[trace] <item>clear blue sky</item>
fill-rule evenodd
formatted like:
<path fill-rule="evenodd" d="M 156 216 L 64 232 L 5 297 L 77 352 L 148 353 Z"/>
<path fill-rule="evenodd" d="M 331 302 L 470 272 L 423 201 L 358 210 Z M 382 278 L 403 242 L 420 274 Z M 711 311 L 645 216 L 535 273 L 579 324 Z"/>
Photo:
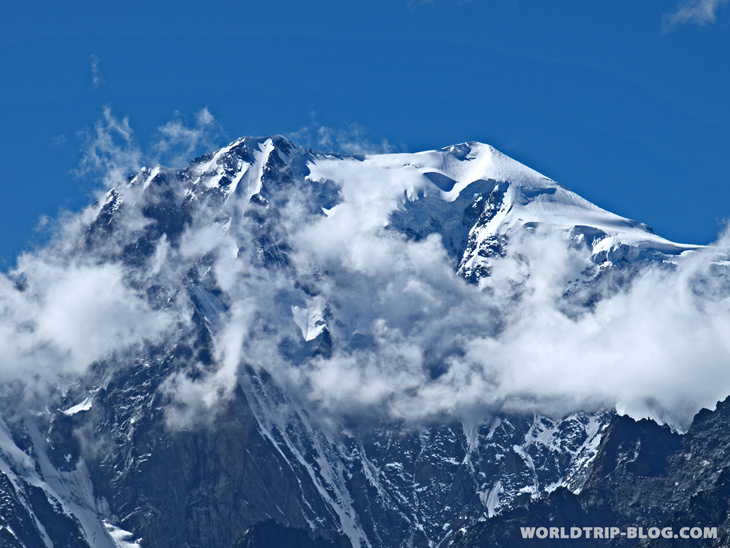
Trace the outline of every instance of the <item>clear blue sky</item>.
<path fill-rule="evenodd" d="M 55 216 L 60 207 L 75 210 L 86 204 L 96 182 L 71 174 L 81 158 L 82 133 L 99 119 L 105 106 L 129 120 L 142 146 L 177 111 L 189 118 L 206 106 L 224 129 L 219 144 L 243 135 L 289 133 L 317 124 L 339 130 L 358 123 L 372 142 L 386 140 L 399 149 L 417 151 L 469 140 L 484 141 L 556 180 L 606 209 L 651 224 L 660 235 L 683 242 L 706 243 L 714 239 L 730 211 L 730 4 L 723 0 L 458 0 L 224 1 L 2 0 L 0 12 L 0 266 L 7 267 L 28 241 L 39 238 L 32 229 L 41 215 Z"/>

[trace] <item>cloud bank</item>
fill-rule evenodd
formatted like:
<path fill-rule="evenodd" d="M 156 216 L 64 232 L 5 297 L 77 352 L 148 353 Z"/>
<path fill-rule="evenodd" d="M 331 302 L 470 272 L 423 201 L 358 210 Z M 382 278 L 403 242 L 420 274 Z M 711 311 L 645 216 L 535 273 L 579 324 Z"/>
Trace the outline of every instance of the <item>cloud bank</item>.
<path fill-rule="evenodd" d="M 132 286 L 124 266 L 119 263 L 99 263 L 83 258 L 67 258 L 60 247 L 22 255 L 14 272 L 0 277 L 0 308 L 3 312 L 0 322 L 0 346 L 3 350 L 0 360 L 0 378 L 4 383 L 21 380 L 35 391 L 54 385 L 66 385 L 86 372 L 94 362 L 113 358 L 115 354 L 141 348 L 144 344 L 160 342 L 173 324 L 170 313 L 153 311 L 142 292 Z"/>
<path fill-rule="evenodd" d="M 390 416 L 407 419 L 519 411 L 562 416 L 574 411 L 615 407 L 636 417 L 648 416 L 684 427 L 700 407 L 711 407 L 730 393 L 730 343 L 725 335 L 730 327 L 729 240 L 726 236 L 715 245 L 682 259 L 674 268 L 661 265 L 645 268 L 631 283 L 618 290 L 598 286 L 605 296 L 592 307 L 565 297 L 572 281 L 592 266 L 587 255 L 571 248 L 565 234 L 547 231 L 524 234 L 521 242 L 513 239 L 505 257 L 495 259 L 486 288 L 480 290 L 456 277 L 439 237 L 432 236 L 418 243 L 376 228 L 362 233 L 368 222 L 359 217 L 367 205 L 360 202 L 338 217 L 325 217 L 299 234 L 294 247 L 300 261 L 316 261 L 313 270 L 328 273 L 327 283 L 318 291 L 331 305 L 332 324 L 341 323 L 343 328 L 332 327 L 335 350 L 331 356 L 318 356 L 292 367 L 284 360 L 280 373 L 330 413 L 360 416 L 386 409 Z M 353 332 L 363 335 L 369 343 L 361 348 L 352 344 Z"/>
<path fill-rule="evenodd" d="M 210 282 L 232 303 L 245 303 L 246 321 L 240 319 L 240 309 L 222 314 L 215 338 L 224 371 L 199 381 L 179 382 L 180 400 L 191 404 L 194 391 L 210 410 L 212 387 L 227 385 L 235 372 L 242 386 L 249 382 L 244 365 L 265 370 L 293 396 L 330 416 L 351 420 L 382 418 L 417 421 L 469 416 L 487 417 L 497 412 L 514 411 L 562 416 L 577 410 L 596 410 L 613 407 L 637 417 L 648 416 L 684 427 L 701 407 L 711 407 L 730 393 L 730 347 L 724 334 L 730 326 L 730 242 L 726 236 L 708 248 L 686 254 L 673 264 L 644 265 L 632 280 L 616 286 L 609 277 L 584 289 L 595 294 L 592 305 L 568 293 L 584 273 L 596 267 L 584 249 L 573 246 L 567 233 L 545 229 L 514 234 L 505 256 L 493 259 L 491 275 L 480 289 L 458 277 L 441 238 L 435 234 L 418 241 L 387 226 L 390 215 L 402 203 L 404 187 L 395 180 L 377 182 L 355 161 L 355 171 L 330 182 L 300 181 L 294 185 L 268 187 L 268 210 L 255 213 L 269 216 L 256 226 L 232 223 L 211 231 L 209 212 L 185 234 L 190 257 L 200 254 L 210 257 Z M 313 206 L 318 184 L 335 184 L 339 202 L 323 211 Z M 261 228 L 275 236 L 278 256 L 270 263 L 262 262 Z M 232 209 L 243 205 L 229 200 Z"/>
<path fill-rule="evenodd" d="M 83 163 L 115 190 L 102 195 L 98 204 L 60 223 L 58 236 L 47 248 L 20 256 L 17 269 L 0 278 L 0 343 L 6 350 L 0 360 L 0 374 L 6 379 L 50 383 L 84 374 L 92 363 L 126 351 L 131 356 L 152 344 L 187 336 L 197 309 L 211 335 L 211 363 L 183 363 L 160 387 L 170 402 L 168 424 L 178 429 L 200 416 L 213 416 L 219 404 L 240 388 L 251 391 L 249 370 L 266 371 L 290 396 L 325 416 L 345 421 L 392 419 L 420 422 L 448 417 L 485 418 L 498 412 L 513 411 L 563 416 L 574 411 L 614 408 L 637 417 L 648 416 L 685 427 L 700 407 L 712 407 L 730 391 L 730 237 L 666 263 L 644 264 L 619 284 L 607 273 L 596 278 L 586 274 L 597 270 L 588 251 L 563 231 L 541 228 L 514 232 L 503 256 L 495 256 L 482 288 L 468 283 L 456 274 L 453 260 L 437 233 L 419 239 L 389 223 L 409 192 L 416 198 L 424 193 L 396 169 L 379 181 L 356 159 L 337 160 L 341 175 L 305 178 L 281 160 L 257 167 L 268 145 L 262 141 L 250 145 L 248 160 L 265 177 L 255 201 L 244 199 L 261 180 L 242 177 L 237 191 L 223 201 L 199 171 L 145 170 L 127 184 L 126 172 L 147 158 L 202 141 L 200 134 L 215 123 L 204 110 L 190 129 L 178 119 L 160 129 L 160 141 L 147 156 L 135 142 L 129 123 L 105 111 Z M 184 224 L 169 221 L 184 214 Z"/>

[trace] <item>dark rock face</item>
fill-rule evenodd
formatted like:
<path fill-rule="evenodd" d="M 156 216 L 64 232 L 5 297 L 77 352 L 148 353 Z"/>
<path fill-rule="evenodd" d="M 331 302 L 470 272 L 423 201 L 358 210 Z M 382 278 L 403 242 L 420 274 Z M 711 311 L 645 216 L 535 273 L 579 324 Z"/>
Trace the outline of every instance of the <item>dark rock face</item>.
<path fill-rule="evenodd" d="M 272 519 L 255 524 L 246 531 L 233 548 L 268 548 L 272 547 L 283 548 L 348 548 L 350 543 L 342 538 L 337 542 L 328 541 L 321 538 L 312 538 L 306 531 L 282 526 Z"/>
<path fill-rule="evenodd" d="M 568 535 L 571 527 L 594 528 L 618 527 L 623 532 L 636 527 L 636 538 L 618 534 L 613 538 L 600 541 L 602 545 L 615 547 L 652 546 L 727 546 L 730 539 L 730 518 L 728 502 L 730 491 L 729 431 L 727 425 L 730 418 L 730 404 L 727 400 L 718 404 L 716 411 L 700 411 L 686 434 L 677 434 L 648 420 L 636 421 L 627 417 L 616 417 L 607 429 L 595 460 L 591 475 L 578 495 L 561 488 L 543 500 L 474 526 L 454 543 L 454 547 L 525 546 L 521 527 L 563 527 Z M 595 546 L 598 540 L 586 538 L 586 533 L 582 531 L 582 537 L 568 540 L 548 539 L 528 541 L 547 546 Z M 699 538 L 679 536 L 696 534 Z"/>
<path fill-rule="evenodd" d="M 0 477 L 0 547 L 25 548 L 45 547 L 49 541 L 52 546 L 67 546 L 71 548 L 90 548 L 78 521 L 64 511 L 62 503 L 38 486 L 31 485 L 13 476 L 13 480 L 3 473 Z"/>
<path fill-rule="evenodd" d="M 59 431 L 62 427 L 84 438 L 83 456 L 97 497 L 105 500 L 118 525 L 143 540 L 145 545 L 160 547 L 206 547 L 229 546 L 243 535 L 247 546 L 265 546 L 272 538 L 293 543 L 302 530 L 317 536 L 314 546 L 341 545 L 343 530 L 349 543 L 367 539 L 373 546 L 427 546 L 432 542 L 448 541 L 460 529 L 470 527 L 478 517 L 488 517 L 546 495 L 560 480 L 583 482 L 576 476 L 588 469 L 580 460 L 591 458 L 591 444 L 597 442 L 611 415 L 594 417 L 580 413 L 557 422 L 541 417 L 503 416 L 470 432 L 459 422 L 422 428 L 391 422 L 359 432 L 333 432 L 323 428 L 276 387 L 267 375 L 248 369 L 249 383 L 238 389 L 212 423 L 204 420 L 177 429 L 167 426 L 160 382 L 186 353 L 180 346 L 174 348 L 176 358 L 151 357 L 135 367 L 121 370 L 95 395 L 93 409 L 55 420 L 50 430 Z M 278 525 L 251 529 L 252 525 L 272 520 Z"/>

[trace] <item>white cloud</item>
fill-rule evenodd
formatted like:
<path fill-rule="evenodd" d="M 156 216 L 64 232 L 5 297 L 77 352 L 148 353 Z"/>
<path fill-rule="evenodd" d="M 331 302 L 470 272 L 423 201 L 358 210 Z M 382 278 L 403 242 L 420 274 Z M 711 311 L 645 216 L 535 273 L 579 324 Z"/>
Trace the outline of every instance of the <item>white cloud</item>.
<path fill-rule="evenodd" d="M 3 312 L 0 322 L 0 347 L 4 348 L 0 360 L 0 374 L 5 382 L 18 379 L 33 382 L 41 386 L 84 373 L 91 364 L 98 360 L 108 359 L 117 352 L 137 347 L 146 342 L 156 342 L 172 325 L 172 314 L 152 310 L 142 295 L 128 285 L 122 265 L 112 263 L 98 264 L 66 259 L 54 250 L 49 250 L 21 256 L 13 276 L 22 279 L 20 285 L 5 275 L 0 277 L 0 308 Z"/>
<path fill-rule="evenodd" d="M 567 413 L 572 406 L 592 407 L 609 404 L 636 416 L 648 416 L 686 425 L 691 416 L 703 406 L 711 407 L 730 393 L 730 345 L 722 334 L 730 325 L 730 307 L 728 286 L 701 298 L 697 293 L 698 286 L 709 287 L 707 277 L 713 263 L 727 256 L 728 246 L 726 241 L 718 248 L 711 248 L 681 262 L 677 269 L 649 268 L 629 288 L 601 301 L 589 312 L 577 310 L 567 315 L 557 307 L 560 284 L 541 296 L 536 290 L 520 306 L 519 313 L 497 337 L 471 341 L 468 355 L 472 361 L 479 362 L 479 356 L 486 356 L 500 371 L 500 387 L 516 406 L 520 397 Z"/>
<path fill-rule="evenodd" d="M 173 119 L 157 129 L 158 135 L 155 144 L 151 147 L 153 163 L 172 167 L 183 167 L 191 160 L 194 155 L 211 150 L 215 145 L 220 136 L 221 130 L 220 126 L 207 108 L 203 108 L 195 114 L 195 124 L 189 127 L 180 113 L 176 112 Z"/>
<path fill-rule="evenodd" d="M 730 344 L 724 335 L 730 327 L 729 287 L 698 297 L 698 284 L 708 289 L 711 265 L 728 254 L 727 244 L 695 254 L 674 270 L 653 267 L 642 274 L 631 287 L 601 301 L 591 310 L 564 301 L 565 284 L 577 271 L 566 267 L 582 260 L 566 250 L 565 241 L 557 235 L 543 235 L 493 264 L 495 277 L 523 284 L 520 300 L 511 291 L 487 295 L 461 283 L 448 271 L 445 254 L 435 240 L 417 244 L 377 237 L 363 251 L 371 263 L 350 262 L 345 251 L 340 264 L 326 263 L 326 268 L 333 278 L 328 301 L 338 303 L 335 318 L 372 337 L 372 345 L 365 350 L 342 348 L 331 357 L 319 357 L 306 364 L 286 369 L 295 386 L 309 386 L 309 396 L 330 413 L 388 412 L 398 418 L 417 419 L 444 413 L 459 415 L 474 411 L 486 413 L 501 409 L 532 411 L 561 415 L 580 409 L 595 409 L 614 406 L 636 417 L 647 416 L 685 426 L 696 410 L 712 406 L 730 393 Z M 523 277 L 516 262 L 521 261 L 530 252 L 529 276 Z M 362 248 L 363 241 L 355 240 L 352 248 Z"/>
<path fill-rule="evenodd" d="M 170 167 L 182 167 L 190 161 L 194 155 L 205 153 L 215 147 L 222 132 L 220 125 L 206 107 L 195 113 L 195 123 L 190 127 L 179 112 L 175 113 L 173 119 L 158 128 L 149 146 L 142 147 L 135 136 L 128 117 L 119 118 L 114 115 L 110 107 L 105 106 L 102 117 L 95 125 L 93 131 L 86 131 L 84 135 L 83 156 L 76 172 L 78 176 L 91 177 L 101 182 L 106 190 L 121 184 L 144 165 L 152 166 L 163 165 Z"/>
<path fill-rule="evenodd" d="M 100 67 L 100 60 L 97 55 L 93 54 L 90 59 L 91 61 L 92 90 L 98 89 L 104 82 Z"/>
<path fill-rule="evenodd" d="M 308 217 L 286 210 L 295 264 L 299 272 L 327 272 L 311 289 L 324 296 L 330 307 L 335 350 L 331 357 L 319 356 L 295 365 L 285 359 L 271 359 L 270 352 L 259 363 L 309 397 L 329 413 L 352 415 L 386 412 L 398 418 L 419 419 L 432 415 L 519 409 L 560 415 L 576 410 L 615 406 L 636 416 L 647 416 L 684 425 L 701 406 L 711 407 L 730 393 L 730 345 L 722 335 L 730 326 L 730 287 L 712 270 L 728 258 L 729 240 L 681 260 L 675 269 L 662 265 L 646 269 L 633 283 L 617 291 L 601 288 L 606 297 L 592 308 L 565 297 L 565 290 L 579 273 L 594 266 L 587 255 L 570 247 L 566 234 L 537 231 L 511 240 L 507 256 L 493 261 L 492 274 L 482 292 L 457 277 L 438 236 L 416 242 L 383 228 L 388 211 L 394 209 L 405 190 L 380 179 L 377 183 L 361 163 L 342 176 L 341 202 L 325 216 Z M 370 337 L 368 346 L 359 349 L 348 344 L 354 332 Z"/>
<path fill-rule="evenodd" d="M 706 25 L 716 23 L 717 12 L 721 5 L 727 2 L 727 0 L 684 0 L 673 13 L 665 15 L 664 20 L 664 26 L 666 30 L 670 30 L 678 26 L 686 24 L 691 24 Z"/>
<path fill-rule="evenodd" d="M 125 181 L 130 174 L 139 170 L 142 166 L 143 156 L 142 151 L 136 140 L 128 118 L 118 119 L 108 106 L 103 109 L 103 116 L 95 125 L 93 131 L 86 131 L 82 159 L 76 173 L 81 176 L 91 175 L 100 179 L 105 188 L 110 188 Z"/>
<path fill-rule="evenodd" d="M 255 317 L 256 303 L 252 298 L 235 304 L 222 330 L 217 333 L 215 344 L 215 359 L 217 366 L 213 371 L 205 372 L 198 368 L 196 372 L 199 377 L 195 381 L 184 371 L 175 372 L 162 384 L 161 391 L 170 398 L 171 402 L 166 409 L 166 422 L 169 428 L 180 429 L 196 423 L 209 423 L 214 420 L 219 405 L 232 395 L 237 385 L 237 377 L 239 366 L 244 360 L 242 353 L 245 338 L 251 329 L 251 324 Z"/>
<path fill-rule="evenodd" d="M 151 153 L 145 153 L 137 141 L 128 119 L 116 117 L 107 106 L 101 118 L 85 136 L 83 156 L 76 174 L 92 178 L 107 188 L 114 188 L 126 207 L 115 215 L 113 232 L 93 240 L 89 227 L 115 194 L 108 192 L 99 196 L 99 202 L 78 214 L 65 213 L 53 222 L 43 221 L 44 228 L 53 232 L 51 240 L 44 248 L 19 255 L 15 270 L 0 276 L 0 345 L 0 377 L 4 382 L 19 381 L 43 392 L 44 387 L 63 384 L 85 373 L 94 362 L 142 351 L 145 346 L 160 342 L 182 323 L 189 322 L 189 303 L 183 298 L 163 307 L 154 306 L 145 290 L 152 284 L 167 287 L 179 285 L 185 273 L 175 269 L 187 265 L 164 235 L 158 240 L 150 237 L 155 249 L 149 258 L 138 263 L 130 262 L 126 247 L 147 231 L 156 221 L 143 215 L 141 204 L 152 205 L 164 194 L 166 199 L 181 200 L 183 189 L 176 186 L 153 185 L 148 189 L 126 184 L 130 175 L 140 169 L 143 162 L 209 145 L 208 138 L 218 126 L 207 108 L 197 113 L 194 128 L 187 128 L 179 115 L 172 121 L 158 129 L 158 145 L 151 145 Z"/>
<path fill-rule="evenodd" d="M 386 153 L 395 152 L 397 148 L 383 138 L 380 142 L 373 141 L 368 138 L 366 129 L 361 124 L 353 123 L 337 129 L 320 124 L 316 119 L 316 115 L 313 112 L 311 125 L 301 127 L 295 132 L 287 134 L 292 141 L 303 146 L 323 151 L 357 155 Z"/>

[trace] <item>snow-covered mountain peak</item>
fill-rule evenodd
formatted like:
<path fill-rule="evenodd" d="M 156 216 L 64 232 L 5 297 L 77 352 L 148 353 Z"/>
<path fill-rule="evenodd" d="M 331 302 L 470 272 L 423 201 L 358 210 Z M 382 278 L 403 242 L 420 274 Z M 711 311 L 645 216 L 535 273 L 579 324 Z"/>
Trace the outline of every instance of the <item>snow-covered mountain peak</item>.
<path fill-rule="evenodd" d="M 385 179 L 396 183 L 400 181 L 403 190 L 419 192 L 436 193 L 445 201 L 450 202 L 456 200 L 463 190 L 476 182 L 483 181 L 510 182 L 523 188 L 551 188 L 557 186 L 555 182 L 528 167 L 505 155 L 489 145 L 477 142 L 469 142 L 450 146 L 442 149 L 411 153 L 395 153 L 345 157 L 329 155 L 317 155 L 312 158 L 312 165 L 317 165 L 339 161 L 344 163 L 357 162 L 360 168 L 373 172 L 393 172 L 400 173 L 402 177 L 386 176 Z"/>
<path fill-rule="evenodd" d="M 20 263 L 21 282 L 0 284 L 11 319 L 3 324 L 10 360 L 57 381 L 50 369 L 74 381 L 25 423 L 0 422 L 0 511 L 0 530 L 36 531 L 39 541 L 22 546 L 113 546 L 123 536 L 129 546 L 234 546 L 248 527 L 270 519 L 335 541 L 344 533 L 353 546 L 447 546 L 461 529 L 554 493 L 582 490 L 609 432 L 615 403 L 673 418 L 728 392 L 727 345 L 715 334 L 727 332 L 727 253 L 696 253 L 693 257 L 676 257 L 692 247 L 667 242 L 643 225 L 604 210 L 486 144 L 470 142 L 418 153 L 351 155 L 315 152 L 273 136 L 239 139 L 181 169 L 145 168 L 113 189 L 69 225 L 62 239 Z M 46 529 L 50 506 L 58 510 Z"/>
<path fill-rule="evenodd" d="M 608 264 L 627 257 L 664 261 L 696 247 L 679 245 L 657 236 L 647 226 L 602 209 L 545 176 L 484 143 L 471 141 L 424 152 L 351 155 L 318 152 L 295 145 L 280 135 L 264 137 L 243 137 L 215 152 L 196 158 L 183 172 L 175 173 L 160 167 L 142 169 L 128 184 L 108 193 L 98 214 L 113 215 L 122 203 L 152 202 L 145 207 L 159 208 L 161 199 L 169 206 L 172 194 L 177 196 L 179 211 L 200 218 L 199 200 L 210 205 L 201 214 L 215 224 L 230 227 L 230 219 L 259 218 L 266 210 L 278 211 L 292 200 L 315 216 L 308 219 L 309 237 L 322 240 L 322 234 L 341 234 L 344 243 L 386 228 L 420 239 L 437 232 L 460 274 L 475 282 L 484 277 L 493 259 L 504 254 L 507 240 L 517 240 L 534 231 L 562 234 L 570 245 L 587 247 L 595 264 Z"/>
<path fill-rule="evenodd" d="M 623 218 L 596 206 L 543 175 L 486 144 L 472 141 L 424 152 L 353 155 L 321 153 L 298 147 L 281 135 L 264 137 L 242 137 L 213 153 L 196 158 L 183 173 L 184 184 L 193 194 L 218 189 L 228 202 L 233 195 L 244 208 L 252 197 L 260 193 L 267 178 L 274 186 L 284 180 L 295 178 L 315 185 L 328 182 L 336 185 L 342 201 L 370 211 L 370 216 L 377 219 L 372 226 L 387 226 L 389 214 L 407 201 L 430 197 L 446 203 L 467 202 L 499 192 L 501 207 L 490 224 L 490 233 L 499 234 L 524 226 L 533 227 L 540 225 L 565 230 L 578 226 L 592 227 L 625 243 L 652 242 L 664 247 L 671 243 L 653 234 L 646 225 Z M 129 183 L 145 189 L 166 171 L 159 167 L 142 169 Z"/>
<path fill-rule="evenodd" d="M 285 139 L 279 136 L 274 136 L 263 138 L 245 137 L 237 140 L 216 152 L 199 158 L 193 161 L 187 172 L 193 186 L 202 185 L 207 188 L 220 188 L 227 196 L 238 192 L 246 201 L 260 191 L 262 177 L 272 152 L 276 150 L 286 153 L 292 145 Z"/>
<path fill-rule="evenodd" d="M 159 205 L 162 192 L 169 203 L 171 194 L 193 201 L 182 209 L 189 213 L 196 209 L 195 203 L 203 196 L 214 197 L 206 215 L 212 215 L 215 223 L 225 225 L 223 217 L 249 214 L 253 203 L 261 205 L 272 203 L 278 208 L 293 198 L 309 211 L 326 217 L 319 228 L 328 233 L 346 231 L 353 237 L 388 227 L 419 238 L 435 232 L 440 234 L 448 252 L 457 263 L 461 274 L 485 272 L 486 263 L 503 252 L 506 239 L 537 230 L 563 234 L 576 245 L 587 245 L 597 264 L 618 259 L 628 254 L 657 258 L 656 252 L 672 257 L 697 247 L 676 244 L 658 236 L 647 226 L 604 210 L 545 176 L 484 143 L 466 142 L 435 150 L 410 153 L 351 155 L 318 152 L 295 145 L 282 135 L 262 137 L 243 137 L 212 153 L 197 158 L 184 170 L 177 174 L 160 167 L 144 168 L 127 183 L 107 194 L 97 212 L 111 215 L 124 203 L 152 202 Z"/>

